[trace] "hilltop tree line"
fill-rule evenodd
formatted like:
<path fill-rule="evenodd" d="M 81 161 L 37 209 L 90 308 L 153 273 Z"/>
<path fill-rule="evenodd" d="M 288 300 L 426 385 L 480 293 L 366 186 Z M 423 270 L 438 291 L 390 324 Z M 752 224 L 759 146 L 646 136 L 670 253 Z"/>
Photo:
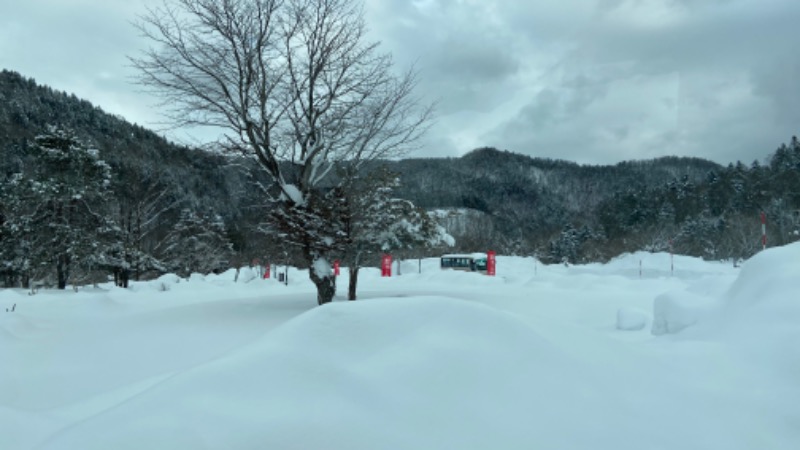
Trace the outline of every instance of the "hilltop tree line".
<path fill-rule="evenodd" d="M 533 158 L 490 148 L 477 149 L 461 158 L 404 160 L 395 163 L 393 169 L 401 173 L 405 182 L 400 194 L 420 205 L 445 209 L 450 231 L 456 239 L 458 251 L 492 248 L 508 254 L 534 255 L 549 263 L 580 263 L 605 261 L 623 253 L 641 250 L 668 251 L 711 259 L 746 259 L 761 249 L 761 212 L 766 215 L 768 245 L 782 245 L 800 239 L 800 145 L 794 136 L 766 158 L 763 164 L 757 161 L 749 165 L 738 162 L 723 166 L 698 158 L 667 157 L 646 161 L 625 162 L 612 166 L 584 166 L 563 161 Z"/>
<path fill-rule="evenodd" d="M 761 249 L 760 212 L 767 214 L 768 245 L 780 245 L 797 240 L 800 181 L 800 146 L 794 137 L 760 162 L 720 165 L 702 159 L 669 157 L 648 161 L 625 162 L 612 166 L 584 166 L 563 161 L 534 158 L 489 148 L 476 150 L 462 157 L 373 162 L 387 168 L 385 175 L 355 178 L 352 185 L 330 192 L 349 208 L 337 207 L 337 222 L 343 234 L 356 232 L 363 241 L 347 236 L 348 248 L 335 253 L 349 266 L 375 265 L 382 249 L 393 249 L 407 258 L 437 255 L 442 252 L 495 250 L 503 254 L 534 255 L 550 263 L 603 261 L 625 252 L 639 250 L 668 251 L 714 259 L 745 259 Z M 8 70 L 0 72 L 0 174 L 2 197 L 0 204 L 0 283 L 11 287 L 44 278 L 57 285 L 95 281 L 109 274 L 120 284 L 166 272 L 207 272 L 249 264 L 254 260 L 301 265 L 302 257 L 282 234 L 269 228 L 266 222 L 271 206 L 263 199 L 269 180 L 246 158 L 208 152 L 174 144 L 140 126 L 133 125 L 67 93 L 57 91 Z M 455 239 L 455 247 L 434 249 L 408 238 L 396 243 L 382 221 L 354 222 L 376 210 L 393 211 L 387 216 L 420 214 L 413 204 L 432 212 Z M 54 151 L 66 147 L 75 158 L 68 161 Z M 366 192 L 378 197 L 354 199 L 353 192 Z"/>

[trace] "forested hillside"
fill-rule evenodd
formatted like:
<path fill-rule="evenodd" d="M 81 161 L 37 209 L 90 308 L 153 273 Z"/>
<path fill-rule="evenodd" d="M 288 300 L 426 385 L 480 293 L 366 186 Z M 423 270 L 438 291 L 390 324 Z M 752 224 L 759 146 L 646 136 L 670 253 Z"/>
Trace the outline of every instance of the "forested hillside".
<path fill-rule="evenodd" d="M 542 249 L 556 232 L 568 225 L 594 224 L 597 220 L 598 206 L 620 192 L 641 191 L 685 177 L 695 183 L 701 181 L 708 172 L 721 169 L 717 164 L 702 159 L 667 157 L 651 161 L 624 162 L 614 166 L 584 166 L 564 161 L 532 158 L 514 153 L 485 148 L 473 151 L 460 158 L 433 160 L 420 159 L 400 161 L 394 165 L 404 181 L 403 195 L 420 205 L 431 208 L 467 208 L 491 217 L 491 241 L 507 248 L 517 247 L 526 252 L 538 251 L 544 256 Z M 484 234 L 488 231 L 485 226 L 475 232 Z"/>
<path fill-rule="evenodd" d="M 131 124 L 67 93 L 56 91 L 11 71 L 1 71 L 0 76 L 0 168 L 3 198 L 0 208 L 3 224 L 0 239 L 1 270 L 9 282 L 16 280 L 23 255 L 11 244 L 42 238 L 48 232 L 42 223 L 16 224 L 22 213 L 16 214 L 9 196 L 15 174 L 28 174 L 42 163 L 36 159 L 36 137 L 48 134 L 52 128 L 70 132 L 78 145 L 97 150 L 100 159 L 111 167 L 109 201 L 101 207 L 102 214 L 118 224 L 123 235 L 114 238 L 123 248 L 116 253 L 131 255 L 128 262 L 111 260 L 113 255 L 103 256 L 113 272 L 129 266 L 130 272 L 121 275 L 136 277 L 144 273 L 152 274 L 167 270 L 212 270 L 218 268 L 204 265 L 187 268 L 199 254 L 225 265 L 235 264 L 264 253 L 264 236 L 256 231 L 258 217 L 264 213 L 259 184 L 265 181 L 250 161 L 177 145 L 140 126 Z M 98 230 L 73 223 L 75 229 L 101 241 Z M 214 236 L 205 242 L 195 236 L 198 225 Z M 36 275 L 34 268 L 25 268 Z"/>
<path fill-rule="evenodd" d="M 252 202 L 251 189 L 242 175 L 241 161 L 173 144 L 157 134 L 138 125 L 130 124 L 122 118 L 105 113 L 99 108 L 70 94 L 53 90 L 13 72 L 3 71 L 0 75 L 0 149 L 3 153 L 2 170 L 5 175 L 19 170 L 21 166 L 28 163 L 26 147 L 35 136 L 45 131 L 48 126 L 58 126 L 72 130 L 80 138 L 100 150 L 103 159 L 114 168 L 117 193 L 122 196 L 135 197 L 137 189 L 163 183 L 177 201 L 193 209 L 211 209 L 231 219 L 238 219 L 242 206 Z"/>
<path fill-rule="evenodd" d="M 23 269 L 35 278 L 54 269 L 47 263 L 22 263 L 20 244 L 42 246 L 59 233 L 86 234 L 90 242 L 113 242 L 86 272 L 107 271 L 123 278 L 172 270 L 182 273 L 213 270 L 258 258 L 284 261 L 293 257 L 278 237 L 258 231 L 267 208 L 261 187 L 269 182 L 255 164 L 243 158 L 179 146 L 144 128 L 108 114 L 88 102 L 44 86 L 13 72 L 1 71 L 0 76 L 0 175 L 2 198 L 0 205 L 0 270 L 8 284 L 18 283 L 23 264 L 40 265 Z M 779 245 L 798 239 L 800 200 L 800 143 L 795 137 L 772 153 L 764 148 L 764 163 L 733 162 L 727 166 L 696 158 L 665 157 L 653 160 L 624 162 L 611 166 L 586 166 L 564 161 L 534 158 L 491 148 L 477 149 L 460 158 L 414 159 L 382 162 L 401 177 L 394 194 L 436 213 L 457 241 L 455 251 L 497 250 L 502 253 L 536 255 L 548 262 L 581 262 L 606 260 L 623 252 L 638 250 L 666 250 L 713 259 L 747 258 L 761 248 L 760 212 L 766 212 L 769 245 Z M 104 201 L 102 209 L 92 208 L 70 184 L 76 180 L 52 175 L 64 167 L 108 164 L 109 181 L 90 194 Z M 50 191 L 47 202 L 73 229 L 46 229 L 50 218 L 25 199 L 41 198 L 43 186 Z M 58 146 L 79 149 L 84 161 L 46 160 Z M 94 215 L 113 221 L 116 235 L 111 238 Z M 420 249 L 403 252 L 408 257 L 432 251 Z M 87 204 L 83 211 L 75 197 Z"/>
<path fill-rule="evenodd" d="M 404 186 L 402 194 L 418 204 L 431 208 L 466 208 L 469 222 L 481 224 L 477 228 L 462 223 L 459 242 L 499 248 L 503 251 L 537 255 L 548 261 L 582 262 L 604 260 L 624 252 L 644 249 L 658 251 L 667 250 L 712 259 L 747 258 L 761 248 L 761 211 L 766 214 L 768 241 L 771 245 L 782 245 L 800 238 L 800 144 L 795 136 L 788 142 L 772 153 L 764 151 L 766 164 L 755 161 L 748 165 L 738 161 L 724 166 L 698 158 L 663 157 L 653 160 L 624 162 L 611 166 L 583 166 L 568 162 L 533 158 L 488 148 L 476 150 L 459 159 L 408 159 L 393 164 L 394 169 L 403 174 Z"/>

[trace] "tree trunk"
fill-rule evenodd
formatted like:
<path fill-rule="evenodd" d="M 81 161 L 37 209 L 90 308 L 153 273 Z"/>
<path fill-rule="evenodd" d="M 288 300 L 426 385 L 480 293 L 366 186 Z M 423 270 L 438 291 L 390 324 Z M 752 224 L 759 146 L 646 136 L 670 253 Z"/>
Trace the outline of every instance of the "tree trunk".
<path fill-rule="evenodd" d="M 335 276 L 332 269 L 328 263 L 328 258 L 317 253 L 314 253 L 307 250 L 307 260 L 309 263 L 309 278 L 315 284 L 317 291 L 318 304 L 321 305 L 331 302 L 336 292 L 336 283 Z"/>
<path fill-rule="evenodd" d="M 317 288 L 317 294 L 318 304 L 321 305 L 331 302 L 335 294 L 335 276 L 332 274 L 328 274 L 320 277 L 316 272 L 312 266 L 309 271 L 309 276 L 311 280 Z"/>
<path fill-rule="evenodd" d="M 66 288 L 69 276 L 69 256 L 65 255 L 60 255 L 57 260 L 56 268 L 57 272 L 57 287 L 62 290 Z"/>
<path fill-rule="evenodd" d="M 353 301 L 357 299 L 357 286 L 358 274 L 360 267 L 354 264 L 349 267 L 349 275 L 350 275 L 348 291 L 348 300 Z"/>
<path fill-rule="evenodd" d="M 120 276 L 120 282 L 119 286 L 120 286 L 127 289 L 129 287 L 130 271 L 129 269 L 125 268 L 126 269 L 122 269 Z"/>

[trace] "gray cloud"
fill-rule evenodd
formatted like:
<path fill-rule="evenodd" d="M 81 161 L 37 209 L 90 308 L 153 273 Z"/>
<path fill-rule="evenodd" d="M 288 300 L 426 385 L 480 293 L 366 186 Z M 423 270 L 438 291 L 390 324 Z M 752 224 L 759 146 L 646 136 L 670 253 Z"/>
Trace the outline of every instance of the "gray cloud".
<path fill-rule="evenodd" d="M 795 0 L 586 0 L 519 2 L 492 0 L 367 0 L 365 11 L 372 35 L 402 68 L 414 64 L 420 73 L 419 96 L 438 103 L 438 119 L 420 156 L 452 156 L 486 145 L 538 156 L 569 159 L 589 163 L 605 163 L 675 154 L 706 157 L 721 162 L 760 159 L 799 130 L 800 112 L 800 61 L 795 48 L 799 35 L 800 3 Z M 6 3 L 0 20 L 0 65 L 84 98 L 130 120 L 151 125 L 157 120 L 156 100 L 139 94 L 130 83 L 126 57 L 145 47 L 130 23 L 149 1 L 133 2 L 126 0 L 33 0 Z"/>
<path fill-rule="evenodd" d="M 158 115 L 152 108 L 154 100 L 141 96 L 129 81 L 132 74 L 127 66 L 127 55 L 142 45 L 130 22 L 143 8 L 143 4 L 120 0 L 97 1 L 89 0 L 67 2 L 59 0 L 33 0 L 4 6 L 4 14 L 0 16 L 0 40 L 0 67 L 14 70 L 56 89 L 73 93 L 94 103 L 108 112 L 122 115 L 129 120 L 141 123 L 152 123 Z"/>
<path fill-rule="evenodd" d="M 800 9 L 791 2 L 771 1 L 769 7 L 762 2 L 690 1 L 642 1 L 603 2 L 599 3 L 594 22 L 580 33 L 561 37 L 571 45 L 554 71 L 539 82 L 516 113 L 503 123 L 479 137 L 486 144 L 541 156 L 566 157 L 583 162 L 596 163 L 674 154 L 706 157 L 721 162 L 760 159 L 796 131 L 800 96 L 796 81 L 798 67 L 790 42 L 798 36 L 792 25 L 800 16 Z M 658 15 L 646 7 L 661 3 L 663 10 Z"/>
<path fill-rule="evenodd" d="M 435 1 L 413 2 L 404 1 L 394 2 L 373 0 L 368 2 L 368 18 L 373 25 L 376 38 L 381 40 L 386 48 L 392 52 L 401 65 L 413 64 L 420 70 L 422 82 L 420 86 L 421 93 L 427 98 L 438 100 L 440 113 L 456 114 L 464 110 L 485 110 L 496 106 L 507 96 L 508 86 L 520 70 L 522 53 L 515 51 L 512 38 L 504 29 L 491 22 L 490 4 L 483 2 L 443 2 Z"/>
<path fill-rule="evenodd" d="M 774 60 L 770 63 L 755 68 L 751 72 L 751 80 L 754 95 L 761 97 L 774 105 L 774 118 L 775 122 L 787 125 L 796 125 L 800 123 L 800 54 L 786 54 L 783 58 Z"/>

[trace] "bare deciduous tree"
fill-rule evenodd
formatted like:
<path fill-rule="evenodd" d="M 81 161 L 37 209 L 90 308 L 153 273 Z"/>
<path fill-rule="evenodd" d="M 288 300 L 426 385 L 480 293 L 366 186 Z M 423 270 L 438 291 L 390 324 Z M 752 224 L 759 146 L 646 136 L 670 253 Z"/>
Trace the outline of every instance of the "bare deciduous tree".
<path fill-rule="evenodd" d="M 255 157 L 274 180 L 273 199 L 278 211 L 275 222 L 287 240 L 303 248 L 320 304 L 330 301 L 334 294 L 334 279 L 328 263 L 328 252 L 343 244 L 328 202 L 334 189 L 346 184 L 346 174 L 353 173 L 366 161 L 399 155 L 416 145 L 429 124 L 432 110 L 413 96 L 415 77 L 412 70 L 396 76 L 391 56 L 379 52 L 377 43 L 369 42 L 361 4 L 359 0 L 165 0 L 161 7 L 151 9 L 136 25 L 155 46 L 131 60 L 140 73 L 139 82 L 161 96 L 168 109 L 168 117 L 178 126 L 210 126 L 225 129 L 224 147 Z"/>

